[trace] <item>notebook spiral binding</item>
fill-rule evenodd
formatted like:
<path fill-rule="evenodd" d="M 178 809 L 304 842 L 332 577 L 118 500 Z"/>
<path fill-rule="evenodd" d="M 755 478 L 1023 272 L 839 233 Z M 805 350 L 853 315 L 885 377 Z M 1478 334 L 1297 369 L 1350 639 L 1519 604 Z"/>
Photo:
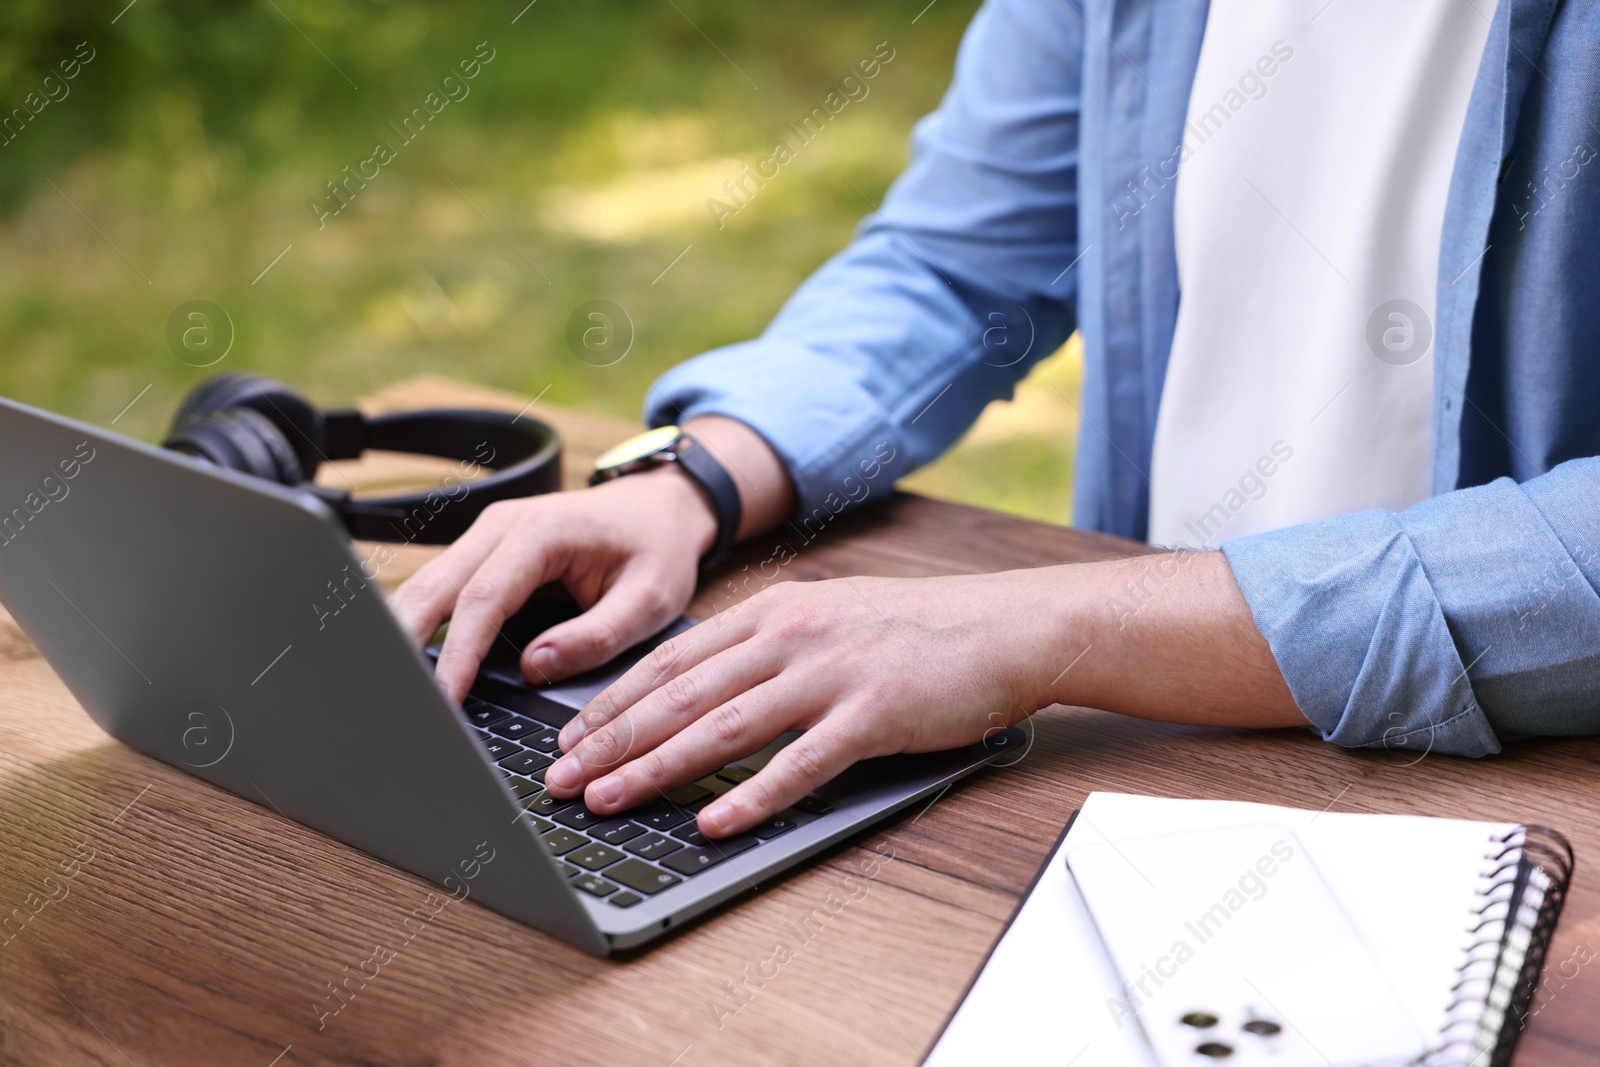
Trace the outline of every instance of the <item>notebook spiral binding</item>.
<path fill-rule="evenodd" d="M 1507 1067 L 1530 1014 L 1547 952 L 1573 875 L 1574 853 L 1564 836 L 1546 827 L 1527 825 L 1496 839 L 1480 875 L 1478 921 L 1470 931 L 1439 1044 L 1417 1061 L 1419 1067 Z"/>

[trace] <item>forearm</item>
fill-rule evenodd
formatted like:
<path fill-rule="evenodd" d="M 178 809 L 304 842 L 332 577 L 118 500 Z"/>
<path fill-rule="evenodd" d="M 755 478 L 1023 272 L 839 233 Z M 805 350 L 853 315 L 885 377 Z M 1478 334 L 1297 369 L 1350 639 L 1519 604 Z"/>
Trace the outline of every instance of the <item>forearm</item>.
<path fill-rule="evenodd" d="M 1060 657 L 1052 677 L 1043 679 L 1041 706 L 1052 702 L 1099 708 L 1155 720 L 1219 726 L 1264 727 L 1306 725 L 1221 552 L 1166 552 L 1123 560 L 1050 569 L 1053 608 L 1048 615 Z"/>

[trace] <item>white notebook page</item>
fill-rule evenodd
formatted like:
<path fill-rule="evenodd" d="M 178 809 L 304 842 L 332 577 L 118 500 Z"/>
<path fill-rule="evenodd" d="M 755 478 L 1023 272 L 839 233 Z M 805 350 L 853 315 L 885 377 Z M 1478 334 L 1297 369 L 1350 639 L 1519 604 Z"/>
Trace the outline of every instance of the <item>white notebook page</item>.
<path fill-rule="evenodd" d="M 1292 826 L 1332 891 L 1366 939 L 1418 1027 L 1430 1035 L 1439 1030 L 1468 938 L 1469 918 L 1478 905 L 1479 877 L 1491 839 L 1510 833 L 1516 825 L 1408 816 L 1326 813 L 1233 801 L 1192 801 L 1095 792 L 1088 797 L 1069 836 L 1073 844 L 1268 821 Z M 1107 1002 L 1119 993 L 1119 982 L 1063 860 L 1064 843 L 1048 860 L 1040 879 L 926 1062 L 941 1067 L 979 1063 L 1089 1067 L 1154 1063 L 1136 1025 L 1116 1019 Z"/>

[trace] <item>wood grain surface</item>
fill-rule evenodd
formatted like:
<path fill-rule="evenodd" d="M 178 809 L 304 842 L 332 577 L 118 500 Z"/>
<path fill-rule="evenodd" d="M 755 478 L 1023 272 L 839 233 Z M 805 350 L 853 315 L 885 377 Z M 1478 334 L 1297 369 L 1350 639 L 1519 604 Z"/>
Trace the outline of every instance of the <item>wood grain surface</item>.
<path fill-rule="evenodd" d="M 1016 766 L 986 773 L 656 945 L 626 958 L 599 961 L 468 901 L 443 909 L 333 1016 L 328 996 L 431 891 L 427 883 L 114 742 L 91 723 L 9 617 L 0 613 L 0 909 L 11 916 L 0 943 L 0 1063 L 29 1065 L 550 1064 L 644 1065 L 917 1063 L 1071 813 L 1091 789 L 1259 801 L 1341 811 L 1394 812 L 1538 822 L 1562 830 L 1578 849 L 1577 875 L 1518 1064 L 1600 1063 L 1600 800 L 1600 739 L 1523 743 L 1488 761 L 1340 750 L 1303 731 L 1223 731 L 1152 724 L 1085 709 L 1051 708 L 1033 718 L 1031 748 Z M 783 568 L 779 580 L 972 572 L 1128 555 L 1140 545 L 898 494 L 865 513 L 836 521 Z M 578 485 L 595 453 L 633 430 L 620 421 L 535 405 L 566 438 L 568 485 Z M 371 408 L 475 404 L 521 410 L 527 399 L 434 379 L 413 379 L 371 398 Z M 769 545 L 748 545 L 704 585 L 691 613 L 706 614 L 757 588 Z M 323 479 L 370 489 L 416 482 L 433 468 L 401 457 L 375 457 L 325 472 Z M 433 550 L 406 548 L 383 573 L 385 584 L 397 583 Z M 794 954 L 773 976 L 747 981 L 782 939 Z M 836 914 L 823 904 L 848 875 L 864 884 Z M 829 917 L 804 944 L 791 931 L 814 908 Z"/>

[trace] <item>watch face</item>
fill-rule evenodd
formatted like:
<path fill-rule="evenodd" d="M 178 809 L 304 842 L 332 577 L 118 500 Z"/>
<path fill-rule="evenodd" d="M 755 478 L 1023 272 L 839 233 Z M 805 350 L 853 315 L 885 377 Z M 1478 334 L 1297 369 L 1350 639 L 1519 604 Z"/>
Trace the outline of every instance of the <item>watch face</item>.
<path fill-rule="evenodd" d="M 669 448 L 683 435 L 678 426 L 663 426 L 635 436 L 604 452 L 596 461 L 596 470 L 604 471 L 624 466 L 643 459 Z"/>

